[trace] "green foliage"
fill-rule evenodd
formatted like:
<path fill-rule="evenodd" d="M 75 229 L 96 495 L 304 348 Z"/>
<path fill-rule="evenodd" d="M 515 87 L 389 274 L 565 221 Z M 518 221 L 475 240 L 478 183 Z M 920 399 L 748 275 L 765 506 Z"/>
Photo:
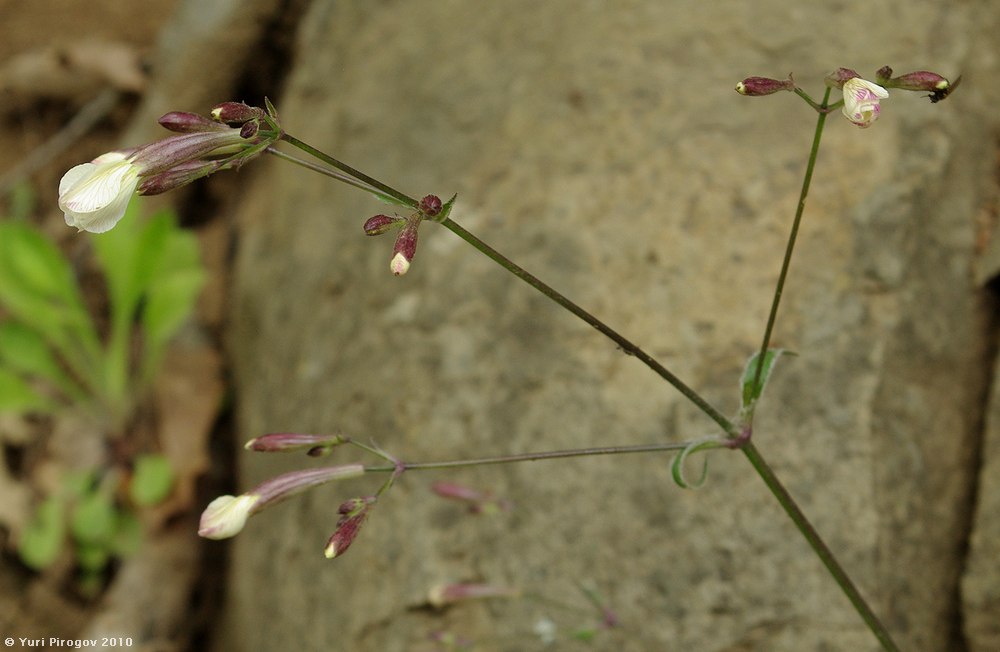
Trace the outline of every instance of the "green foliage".
<path fill-rule="evenodd" d="M 77 565 L 81 573 L 80 588 L 99 584 L 100 576 L 113 558 L 134 554 L 142 543 L 142 525 L 133 510 L 125 501 L 116 499 L 110 475 L 103 482 L 96 471 L 68 475 L 63 479 L 62 491 L 43 500 L 18 541 L 18 553 L 23 563 L 36 570 L 43 570 L 53 564 L 69 542 Z M 147 507 L 159 504 L 168 496 L 173 483 L 173 471 L 165 457 L 149 455 L 138 458 L 132 480 L 129 486 L 130 498 L 138 505 Z"/>
<path fill-rule="evenodd" d="M 38 231 L 24 222 L 0 222 L 0 307 L 8 319 L 0 322 L 0 412 L 50 412 L 65 405 L 91 405 L 104 410 L 113 422 L 121 422 L 130 412 L 138 393 L 154 379 L 169 341 L 191 313 L 205 277 L 195 236 L 179 229 L 171 213 L 159 213 L 145 222 L 130 214 L 111 232 L 92 236 L 97 261 L 106 280 L 109 298 L 108 331 L 102 342 L 94 319 L 87 313 L 74 271 L 59 250 Z M 135 342 L 141 343 L 141 355 L 131 356 Z"/>
<path fill-rule="evenodd" d="M 196 237 L 179 229 L 171 213 L 160 213 L 143 222 L 134 214 L 126 216 L 111 232 L 91 236 L 97 263 L 108 288 L 108 313 L 91 317 L 73 268 L 58 248 L 36 229 L 23 221 L 0 221 L 0 413 L 49 413 L 68 408 L 94 412 L 105 426 L 118 429 L 127 420 L 140 393 L 155 379 L 170 339 L 190 315 L 205 278 Z M 173 469 L 163 456 L 151 455 L 137 457 L 130 482 L 121 494 L 116 493 L 115 472 L 108 473 L 102 482 L 97 472 L 66 475 L 60 493 L 44 498 L 18 541 L 18 552 L 24 564 L 39 571 L 52 565 L 69 545 L 80 573 L 80 589 L 98 590 L 109 560 L 137 551 L 142 539 L 142 527 L 133 510 L 158 504 L 170 494 L 174 481 Z M 13 197 L 11 204 L 22 207 L 31 197 Z"/>
<path fill-rule="evenodd" d="M 150 506 L 162 502 L 169 494 L 173 486 L 174 478 L 173 470 L 168 460 L 163 455 L 144 455 L 136 459 L 134 472 L 130 486 L 130 497 L 135 504 L 141 506 Z"/>

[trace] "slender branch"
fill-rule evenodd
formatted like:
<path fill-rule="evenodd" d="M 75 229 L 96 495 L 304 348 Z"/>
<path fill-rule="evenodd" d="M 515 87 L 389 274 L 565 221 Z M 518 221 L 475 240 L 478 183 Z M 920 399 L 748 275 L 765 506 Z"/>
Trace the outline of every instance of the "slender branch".
<path fill-rule="evenodd" d="M 522 268 L 475 236 L 450 218 L 446 218 L 441 224 L 522 280 L 564 308 L 596 329 L 614 342 L 627 354 L 637 358 L 679 391 L 715 422 L 732 438 L 740 434 L 739 428 L 706 400 L 646 352 L 606 324 L 556 290 Z M 284 133 L 283 139 L 313 156 L 364 183 L 368 190 L 375 189 L 414 208 L 419 204 L 416 200 L 291 136 Z M 317 166 L 274 150 L 268 151 L 300 165 L 335 178 L 342 180 L 341 175 L 328 169 Z"/>
<path fill-rule="evenodd" d="M 568 458 L 590 456 L 659 452 L 684 449 L 691 442 L 675 442 L 624 446 L 597 447 L 528 453 L 462 460 L 425 462 L 401 462 L 403 470 L 424 470 L 454 468 Z M 399 468 L 395 465 L 365 466 L 366 472 L 394 472 Z"/>
<path fill-rule="evenodd" d="M 588 324 L 613 341 L 627 354 L 635 357 L 674 387 L 683 395 L 714 421 L 730 436 L 738 436 L 739 430 L 736 425 L 649 354 L 599 319 L 501 254 L 448 217 L 441 224 L 522 280 Z"/>
<path fill-rule="evenodd" d="M 806 200 L 819 150 L 823 130 L 828 113 L 820 110 L 817 121 L 813 141 L 804 176 L 798 204 L 787 243 L 783 261 L 776 287 L 758 359 L 753 385 L 755 395 L 759 390 L 766 353 L 769 347 L 776 318 L 803 214 Z M 820 109 L 826 108 L 829 98 L 831 89 L 827 87 Z M 748 418 L 752 420 L 752 412 Z"/>
<path fill-rule="evenodd" d="M 889 632 L 869 606 L 856 586 L 812 525 L 761 455 L 752 442 L 748 441 L 742 449 L 747 458 L 804 537 L 868 626 L 878 639 L 886 651 L 893 652 L 899 651 Z"/>
<path fill-rule="evenodd" d="M 402 203 L 413 208 L 417 208 L 418 204 L 416 200 L 346 164 L 300 140 L 284 132 L 282 139 L 337 169 L 390 196 Z"/>

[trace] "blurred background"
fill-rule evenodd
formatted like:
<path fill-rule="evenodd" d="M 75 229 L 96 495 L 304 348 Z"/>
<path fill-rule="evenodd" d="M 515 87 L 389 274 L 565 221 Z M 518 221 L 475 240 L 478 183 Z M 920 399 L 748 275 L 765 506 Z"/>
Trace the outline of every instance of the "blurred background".
<path fill-rule="evenodd" d="M 65 170 L 110 151 L 167 136 L 155 120 L 169 110 L 206 113 L 220 101 L 275 102 L 286 131 L 413 196 L 459 194 L 453 218 L 638 343 L 725 412 L 737 411 L 739 372 L 759 343 L 800 185 L 816 115 L 791 94 L 745 99 L 732 88 L 748 75 L 793 78 L 818 100 L 826 72 L 845 65 L 870 78 L 882 65 L 964 78 L 960 90 L 940 104 L 895 90 L 867 131 L 831 114 L 774 340 L 799 355 L 780 363 L 757 416 L 754 439 L 904 650 L 1000 650 L 1000 400 L 995 396 L 998 144 L 998 7 L 989 1 L 762 3 L 410 0 L 173 0 L 142 3 L 0 0 L 0 146 L 0 544 L 0 635 L 17 638 L 123 638 L 140 650 L 875 650 L 878 644 L 739 454 L 713 455 L 705 488 L 687 492 L 671 483 L 668 457 L 655 455 L 406 474 L 381 501 L 346 557 L 330 561 L 321 554 L 343 500 L 373 493 L 379 481 L 363 478 L 317 490 L 255 517 L 232 542 L 197 539 L 197 517 L 214 496 L 241 492 L 280 472 L 363 459 L 347 450 L 323 460 L 247 453 L 242 442 L 269 431 L 343 432 L 413 461 L 679 440 L 711 434 L 714 425 L 641 365 L 433 223 L 424 225 L 412 270 L 398 279 L 388 272 L 391 242 L 363 236 L 362 222 L 387 208 L 366 195 L 274 158 L 159 196 L 134 200 L 127 219 L 106 235 L 78 233 L 64 224 L 55 192 Z M 446 600 L 446 587 L 483 586 L 488 597 Z M 458 483 L 473 505 L 443 499 Z"/>

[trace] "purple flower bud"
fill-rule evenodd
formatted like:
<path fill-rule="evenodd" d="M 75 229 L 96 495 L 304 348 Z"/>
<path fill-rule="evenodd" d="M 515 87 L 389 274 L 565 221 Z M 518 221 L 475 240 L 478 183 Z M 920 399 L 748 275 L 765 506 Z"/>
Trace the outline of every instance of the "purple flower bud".
<path fill-rule="evenodd" d="M 832 88 L 842 89 L 845 83 L 851 79 L 862 77 L 856 71 L 845 68 L 838 68 L 838 69 L 828 74 L 825 78 L 826 85 Z"/>
<path fill-rule="evenodd" d="M 246 442 L 244 449 L 257 452 L 288 452 L 306 449 L 310 451 L 315 448 L 331 448 L 345 442 L 344 438 L 336 434 L 311 434 L 289 433 L 269 433 Z"/>
<path fill-rule="evenodd" d="M 371 236 L 382 235 L 405 220 L 402 218 L 380 214 L 367 219 L 362 227 L 366 235 Z"/>
<path fill-rule="evenodd" d="M 875 83 L 881 86 L 885 87 L 888 81 L 892 76 L 892 68 L 887 65 L 877 70 L 875 76 Z"/>
<path fill-rule="evenodd" d="M 252 120 L 258 120 L 263 118 L 266 114 L 263 109 L 256 107 L 252 107 L 240 102 L 223 102 L 212 109 L 210 113 L 213 119 L 219 122 L 234 125 L 241 125 Z"/>
<path fill-rule="evenodd" d="M 916 71 L 889 79 L 882 85 L 888 88 L 897 88 L 902 90 L 936 92 L 945 90 L 949 88 L 950 84 L 949 80 L 936 73 L 925 71 Z"/>
<path fill-rule="evenodd" d="M 182 133 L 187 133 L 224 130 L 226 126 L 197 114 L 186 112 L 171 112 L 162 116 L 158 121 L 160 125 L 169 130 Z"/>
<path fill-rule="evenodd" d="M 461 583 L 440 585 L 432 588 L 428 594 L 428 603 L 435 608 L 440 608 L 456 602 L 472 599 L 477 599 L 501 597 L 517 597 L 521 594 L 517 589 L 487 584 Z"/>
<path fill-rule="evenodd" d="M 240 130 L 240 136 L 245 139 L 253 139 L 258 133 L 260 124 L 258 120 L 252 120 L 243 124 Z"/>
<path fill-rule="evenodd" d="M 137 193 L 141 195 L 151 195 L 160 194 L 180 187 L 218 171 L 225 162 L 220 160 L 214 161 L 197 160 L 180 164 L 164 172 L 145 177 L 138 186 Z"/>
<path fill-rule="evenodd" d="M 784 80 L 780 80 L 762 77 L 749 77 L 745 79 L 737 84 L 735 90 L 742 95 L 751 96 L 760 96 L 769 95 L 781 91 L 794 91 L 795 85 L 790 75 L 789 78 Z"/>
<path fill-rule="evenodd" d="M 144 177 L 168 170 L 177 166 L 211 154 L 217 150 L 235 146 L 245 147 L 246 143 L 241 137 L 237 129 L 228 128 L 223 130 L 189 133 L 169 137 L 143 146 L 135 150 L 130 159 L 141 168 Z"/>
<path fill-rule="evenodd" d="M 442 201 L 437 195 L 426 195 L 419 201 L 419 210 L 429 217 L 433 217 L 438 215 L 442 208 Z"/>
<path fill-rule="evenodd" d="M 417 244 L 418 228 L 422 214 L 418 213 L 410 218 L 397 237 L 393 250 L 393 255 L 390 265 L 390 269 L 394 275 L 400 276 L 406 273 L 415 254 Z"/>
<path fill-rule="evenodd" d="M 338 512 L 341 516 L 338 520 L 336 529 L 324 549 L 324 556 L 329 559 L 342 555 L 350 547 L 366 520 L 377 499 L 373 496 L 367 496 L 347 500 L 339 507 Z"/>

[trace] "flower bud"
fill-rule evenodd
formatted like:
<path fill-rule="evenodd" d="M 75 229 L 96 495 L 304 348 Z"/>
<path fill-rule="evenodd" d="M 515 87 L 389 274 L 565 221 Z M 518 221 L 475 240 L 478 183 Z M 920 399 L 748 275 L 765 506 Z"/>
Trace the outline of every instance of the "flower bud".
<path fill-rule="evenodd" d="M 842 89 L 845 83 L 851 79 L 862 77 L 856 71 L 845 68 L 838 68 L 838 69 L 830 73 L 825 77 L 824 81 L 827 86 L 833 88 Z"/>
<path fill-rule="evenodd" d="M 418 228 L 422 215 L 418 213 L 410 218 L 397 237 L 393 250 L 393 257 L 390 263 L 390 269 L 394 275 L 400 276 L 406 273 L 415 254 L 417 243 Z"/>
<path fill-rule="evenodd" d="M 213 500 L 203 512 L 199 524 L 198 535 L 205 538 L 217 540 L 234 536 L 242 530 L 247 520 L 260 500 L 260 496 L 249 494 L 244 494 L 237 497 L 229 495 L 221 496 Z"/>
<path fill-rule="evenodd" d="M 241 125 L 252 120 L 261 119 L 266 115 L 263 109 L 256 107 L 252 107 L 240 102 L 224 102 L 214 107 L 211 111 L 211 115 L 214 120 L 231 125 Z"/>
<path fill-rule="evenodd" d="M 290 452 L 306 449 L 311 454 L 312 449 L 319 448 L 329 449 L 345 442 L 342 436 L 334 434 L 269 433 L 246 442 L 244 449 L 257 452 Z"/>
<path fill-rule="evenodd" d="M 260 124 L 258 120 L 252 120 L 243 124 L 240 130 L 240 136 L 245 139 L 253 139 L 258 133 Z"/>
<path fill-rule="evenodd" d="M 425 215 L 429 217 L 433 217 L 438 215 L 442 208 L 442 201 L 437 195 L 426 195 L 419 201 L 419 210 Z"/>
<path fill-rule="evenodd" d="M 188 184 L 219 170 L 225 161 L 213 161 L 197 160 L 178 165 L 166 171 L 143 178 L 137 189 L 139 195 L 151 195 L 160 194 Z"/>
<path fill-rule="evenodd" d="M 916 71 L 892 78 L 887 80 L 883 85 L 888 88 L 897 88 L 902 90 L 936 92 L 945 90 L 949 88 L 950 84 L 949 80 L 938 74 L 927 71 Z"/>
<path fill-rule="evenodd" d="M 186 133 L 209 131 L 216 131 L 227 128 L 225 126 L 195 113 L 183 112 L 169 112 L 161 117 L 158 122 L 162 126 L 167 129 L 175 132 Z"/>
<path fill-rule="evenodd" d="M 432 587 L 428 594 L 428 603 L 435 608 L 440 608 L 463 600 L 503 597 L 517 597 L 521 594 L 517 589 L 487 584 L 462 583 L 439 585 Z"/>
<path fill-rule="evenodd" d="M 794 91 L 795 85 L 790 75 L 787 80 L 780 80 L 762 77 L 749 77 L 745 79 L 737 84 L 735 90 L 742 95 L 751 96 L 760 96 L 769 95 L 781 91 Z"/>
<path fill-rule="evenodd" d="M 380 214 L 367 219 L 363 225 L 363 229 L 366 235 L 371 236 L 382 235 L 405 220 L 402 218 Z"/>
<path fill-rule="evenodd" d="M 339 506 L 338 513 L 342 515 L 338 520 L 336 529 L 324 549 L 324 557 L 331 559 L 343 554 L 349 547 L 356 537 L 368 516 L 377 499 L 373 496 L 349 499 Z"/>

